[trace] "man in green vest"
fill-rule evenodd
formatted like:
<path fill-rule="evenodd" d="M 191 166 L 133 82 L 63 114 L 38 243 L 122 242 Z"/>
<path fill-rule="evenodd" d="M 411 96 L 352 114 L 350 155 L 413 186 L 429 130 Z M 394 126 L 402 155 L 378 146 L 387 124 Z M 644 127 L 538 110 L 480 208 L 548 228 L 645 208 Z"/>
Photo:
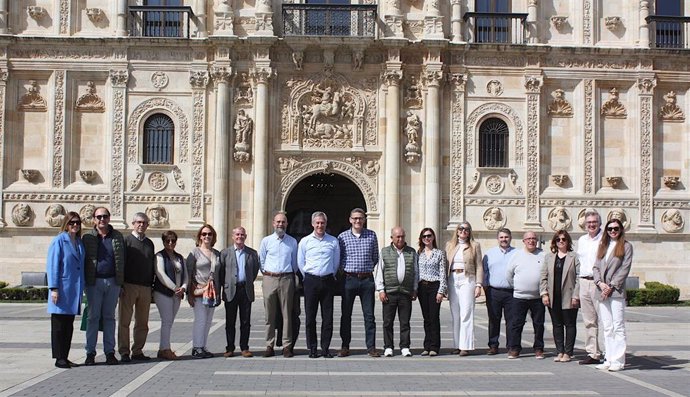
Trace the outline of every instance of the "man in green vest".
<path fill-rule="evenodd" d="M 385 357 L 393 357 L 393 324 L 397 310 L 400 323 L 400 347 L 402 356 L 407 357 L 413 356 L 410 350 L 410 322 L 412 306 L 412 301 L 416 300 L 419 277 L 417 252 L 406 244 L 405 237 L 405 231 L 401 226 L 396 226 L 391 231 L 391 245 L 382 249 L 376 272 L 376 288 L 383 306 L 384 352 Z"/>

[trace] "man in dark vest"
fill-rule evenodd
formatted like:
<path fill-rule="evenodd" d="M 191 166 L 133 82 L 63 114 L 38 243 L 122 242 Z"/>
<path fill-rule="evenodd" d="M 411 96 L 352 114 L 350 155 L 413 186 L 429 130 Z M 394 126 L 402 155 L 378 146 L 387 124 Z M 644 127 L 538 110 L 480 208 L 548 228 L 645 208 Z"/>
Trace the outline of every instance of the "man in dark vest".
<path fill-rule="evenodd" d="M 399 315 L 400 327 L 400 344 L 401 354 L 405 357 L 413 356 L 410 350 L 410 322 L 412 306 L 412 301 L 416 300 L 419 277 L 417 252 L 412 248 L 406 245 L 405 236 L 405 231 L 401 226 L 396 226 L 391 231 L 391 244 L 381 250 L 380 258 L 376 273 L 376 286 L 383 308 L 384 349 L 384 357 L 393 357 L 393 324 L 397 310 Z"/>

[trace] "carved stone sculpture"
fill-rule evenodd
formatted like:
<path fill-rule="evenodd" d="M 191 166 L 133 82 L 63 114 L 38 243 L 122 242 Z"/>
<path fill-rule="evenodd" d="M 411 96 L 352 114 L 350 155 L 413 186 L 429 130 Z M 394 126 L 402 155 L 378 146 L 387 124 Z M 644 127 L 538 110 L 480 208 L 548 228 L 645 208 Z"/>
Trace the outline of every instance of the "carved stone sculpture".
<path fill-rule="evenodd" d="M 548 219 L 550 228 L 554 231 L 568 230 L 571 226 L 572 220 L 566 209 L 563 207 L 554 207 L 548 214 Z"/>
<path fill-rule="evenodd" d="M 353 101 L 352 98 L 345 96 L 336 85 L 325 83 L 321 83 L 313 85 L 310 103 L 302 105 L 301 114 L 306 130 L 306 137 L 316 140 L 324 140 L 322 139 L 345 141 L 350 142 L 352 134 Z"/>
<path fill-rule="evenodd" d="M 13 207 L 12 211 L 12 215 L 11 215 L 13 223 L 17 226 L 29 226 L 34 215 L 33 211 L 29 205 L 25 203 L 19 203 Z"/>
<path fill-rule="evenodd" d="M 418 109 L 422 107 L 423 99 L 420 85 L 419 85 L 416 77 L 413 74 L 409 79 L 409 80 L 406 86 L 404 100 L 405 106 L 412 109 Z"/>
<path fill-rule="evenodd" d="M 166 209 L 162 206 L 157 204 L 153 204 L 155 205 L 148 206 L 145 211 L 146 214 L 149 218 L 149 226 L 152 228 L 168 228 L 169 226 L 168 215 Z"/>
<path fill-rule="evenodd" d="M 238 112 L 234 126 L 235 134 L 234 157 L 235 161 L 243 163 L 249 161 L 251 157 L 250 150 L 251 137 L 253 132 L 253 121 L 250 117 L 246 116 L 245 111 L 241 109 Z"/>
<path fill-rule="evenodd" d="M 680 177 L 678 176 L 670 176 L 666 175 L 662 178 L 665 186 L 669 188 L 669 189 L 673 189 L 678 185 L 680 181 Z"/>
<path fill-rule="evenodd" d="M 619 98 L 619 91 L 614 87 L 609 90 L 610 95 L 608 100 L 602 105 L 601 110 L 601 115 L 610 118 L 627 118 L 627 112 L 623 104 L 620 103 Z"/>
<path fill-rule="evenodd" d="M 47 12 L 45 8 L 38 6 L 28 6 L 27 8 L 27 12 L 29 16 L 33 19 L 37 21 L 39 21 L 44 18 L 47 14 Z"/>
<path fill-rule="evenodd" d="M 237 104 L 244 104 L 251 105 L 253 102 L 253 91 L 250 83 L 250 79 L 248 73 L 244 72 L 239 75 L 239 82 L 236 91 L 234 101 Z"/>
<path fill-rule="evenodd" d="M 675 91 L 670 91 L 664 95 L 665 104 L 660 108 L 658 116 L 660 120 L 667 121 L 671 121 L 680 122 L 685 120 L 684 114 L 681 108 L 677 104 L 676 95 Z"/>
<path fill-rule="evenodd" d="M 20 171 L 25 180 L 32 183 L 37 182 L 40 175 L 39 171 L 35 169 L 21 169 Z"/>
<path fill-rule="evenodd" d="M 503 87 L 501 82 L 497 80 L 491 80 L 487 83 L 486 88 L 486 90 L 489 95 L 496 97 L 500 96 L 503 92 Z"/>
<path fill-rule="evenodd" d="M 352 54 L 352 63 L 353 71 L 358 72 L 356 71 L 361 71 L 362 68 L 364 63 L 364 51 L 361 49 L 355 49 Z"/>
<path fill-rule="evenodd" d="M 79 212 L 80 217 L 83 225 L 83 227 L 93 227 L 95 224 L 94 214 L 96 207 L 91 204 L 87 204 L 82 207 Z"/>
<path fill-rule="evenodd" d="M 52 227 L 59 227 L 62 223 L 66 214 L 65 208 L 59 204 L 50 204 L 46 210 L 45 215 L 45 219 L 48 224 Z"/>
<path fill-rule="evenodd" d="M 552 24 L 557 31 L 560 31 L 566 26 L 567 22 L 567 16 L 551 16 L 550 20 Z"/>
<path fill-rule="evenodd" d="M 610 187 L 615 189 L 621 186 L 623 178 L 620 176 L 606 176 L 605 178 Z"/>
<path fill-rule="evenodd" d="M 102 9 L 98 8 L 86 8 L 86 14 L 90 21 L 95 24 L 99 23 L 103 20 L 104 16 L 104 13 Z"/>
<path fill-rule="evenodd" d="M 87 86 L 86 93 L 80 97 L 76 102 L 76 107 L 77 111 L 81 112 L 90 113 L 101 113 L 105 111 L 105 104 L 103 100 L 97 95 L 95 83 L 92 81 L 88 81 Z"/>
<path fill-rule="evenodd" d="M 39 86 L 37 80 L 29 80 L 30 87 L 27 89 L 27 93 L 21 97 L 18 106 L 18 111 L 33 112 L 43 112 L 47 110 L 47 103 L 45 99 L 39 94 Z"/>
<path fill-rule="evenodd" d="M 684 220 L 680 211 L 674 208 L 666 211 L 662 214 L 661 219 L 662 226 L 665 231 L 671 233 L 676 233 L 682 231 L 684 226 Z"/>
<path fill-rule="evenodd" d="M 490 207 L 484 212 L 483 217 L 484 222 L 485 226 L 488 230 L 497 230 L 505 226 L 507 221 L 505 214 L 500 208 L 496 207 Z"/>
<path fill-rule="evenodd" d="M 621 17 L 617 16 L 612 16 L 608 17 L 605 17 L 605 24 L 608 30 L 613 31 L 617 29 L 622 25 L 622 21 Z"/>
<path fill-rule="evenodd" d="M 419 159 L 421 155 L 420 145 L 418 142 L 421 132 L 421 122 L 418 116 L 409 110 L 407 113 L 407 118 L 405 127 L 405 131 L 407 138 L 407 143 L 405 146 L 405 151 L 404 155 L 407 162 L 411 164 L 416 163 Z"/>
<path fill-rule="evenodd" d="M 85 182 L 90 184 L 90 183 L 94 181 L 98 173 L 94 170 L 80 170 L 79 173 L 81 179 Z"/>
<path fill-rule="evenodd" d="M 304 52 L 302 51 L 293 51 L 292 54 L 292 60 L 296 70 L 301 71 L 303 68 Z"/>
<path fill-rule="evenodd" d="M 568 175 L 560 174 L 553 174 L 555 175 L 551 175 L 551 177 L 553 181 L 557 186 L 562 187 L 567 183 L 569 179 Z"/>
<path fill-rule="evenodd" d="M 607 217 L 607 221 L 615 218 L 616 219 L 620 220 L 623 225 L 624 229 L 628 229 L 630 224 L 629 223 L 627 216 L 625 212 L 622 208 L 614 208 L 608 213 Z"/>
<path fill-rule="evenodd" d="M 554 117 L 573 117 L 573 110 L 571 105 L 565 98 L 565 92 L 561 89 L 557 89 L 551 93 L 555 101 L 551 102 L 548 107 L 548 114 Z"/>

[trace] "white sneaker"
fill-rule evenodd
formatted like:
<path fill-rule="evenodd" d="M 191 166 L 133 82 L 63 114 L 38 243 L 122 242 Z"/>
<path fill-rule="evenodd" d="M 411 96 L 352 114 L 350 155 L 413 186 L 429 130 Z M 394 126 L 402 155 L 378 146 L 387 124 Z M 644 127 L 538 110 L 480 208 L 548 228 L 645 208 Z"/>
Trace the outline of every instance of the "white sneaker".
<path fill-rule="evenodd" d="M 610 365 L 608 369 L 609 372 L 616 372 L 620 371 L 624 369 L 624 365 Z"/>
<path fill-rule="evenodd" d="M 412 354 L 409 348 L 402 348 L 401 351 L 402 356 L 405 357 L 411 357 L 412 355 Z"/>
<path fill-rule="evenodd" d="M 384 357 L 393 357 L 393 349 L 391 348 L 386 348 L 384 352 Z"/>
<path fill-rule="evenodd" d="M 599 370 L 609 370 L 609 369 L 611 366 L 612 365 L 608 362 L 606 361 L 602 364 L 596 365 L 595 368 Z"/>

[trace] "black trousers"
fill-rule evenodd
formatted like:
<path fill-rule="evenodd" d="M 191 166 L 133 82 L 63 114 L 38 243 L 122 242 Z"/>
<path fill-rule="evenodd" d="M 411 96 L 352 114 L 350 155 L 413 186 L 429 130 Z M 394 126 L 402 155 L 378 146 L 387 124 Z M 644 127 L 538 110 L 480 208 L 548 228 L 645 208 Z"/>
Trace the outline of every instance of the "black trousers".
<path fill-rule="evenodd" d="M 511 332 L 509 340 L 511 341 L 510 350 L 520 352 L 522 348 L 521 345 L 522 333 L 526 320 L 527 312 L 529 311 L 532 319 L 532 323 L 534 331 L 534 338 L 533 349 L 538 349 L 543 350 L 544 346 L 543 334 L 544 334 L 545 307 L 540 298 L 534 299 L 525 299 L 515 298 L 512 307 L 514 309 L 511 315 Z"/>
<path fill-rule="evenodd" d="M 51 335 L 52 357 L 56 359 L 62 359 L 67 360 L 69 355 L 73 333 L 73 327 L 75 315 L 59 314 L 51 314 Z"/>
<path fill-rule="evenodd" d="M 246 288 L 246 284 L 242 283 L 237 283 L 236 290 L 234 298 L 230 301 L 225 301 L 226 325 L 225 324 L 226 340 L 226 351 L 235 351 L 235 340 L 236 330 L 235 326 L 238 312 L 239 310 L 240 324 L 240 350 L 249 350 L 249 341 L 251 322 L 251 303 L 247 295 Z"/>
<path fill-rule="evenodd" d="M 318 342 L 316 331 L 316 316 L 320 305 L 321 311 L 321 345 L 322 352 L 328 352 L 330 347 L 333 331 L 333 311 L 334 293 L 336 286 L 336 281 L 333 275 L 324 276 L 322 277 L 306 274 L 304 280 L 305 309 L 306 325 L 305 323 L 307 348 L 311 351 L 316 351 Z"/>
<path fill-rule="evenodd" d="M 301 322 L 300 318 L 301 312 L 301 304 L 300 300 L 301 296 L 296 287 L 295 289 L 295 294 L 293 300 L 293 305 L 291 314 L 292 320 L 292 343 L 291 345 L 293 349 L 298 338 L 301 326 Z M 280 346 L 282 344 L 283 326 L 283 319 L 282 314 L 279 310 L 276 314 L 275 322 L 276 326 L 276 346 Z"/>
<path fill-rule="evenodd" d="M 403 293 L 392 293 L 387 295 L 389 302 L 382 303 L 383 311 L 384 349 L 394 347 L 393 336 L 393 325 L 397 311 L 400 323 L 400 341 L 399 348 L 410 348 L 410 322 L 412 306 L 412 301 L 411 296 Z"/>
<path fill-rule="evenodd" d="M 505 315 L 506 347 L 511 347 L 510 335 L 512 307 L 513 299 L 513 289 L 489 287 L 485 289 L 487 310 L 488 314 L 488 320 L 489 347 L 494 347 L 498 348 L 502 315 Z"/>
<path fill-rule="evenodd" d="M 424 330 L 425 334 L 423 346 L 425 351 L 432 351 L 439 352 L 441 340 L 440 327 L 440 310 L 441 304 L 436 302 L 436 297 L 440 283 L 439 281 L 429 282 L 420 281 L 418 288 L 418 298 L 423 317 Z"/>
<path fill-rule="evenodd" d="M 556 347 L 558 353 L 564 353 L 573 356 L 574 345 L 576 340 L 577 324 L 576 325 L 578 309 L 563 309 L 559 301 L 556 307 L 554 302 L 554 307 L 549 309 L 550 316 L 552 320 L 553 330 L 553 335 Z"/>

